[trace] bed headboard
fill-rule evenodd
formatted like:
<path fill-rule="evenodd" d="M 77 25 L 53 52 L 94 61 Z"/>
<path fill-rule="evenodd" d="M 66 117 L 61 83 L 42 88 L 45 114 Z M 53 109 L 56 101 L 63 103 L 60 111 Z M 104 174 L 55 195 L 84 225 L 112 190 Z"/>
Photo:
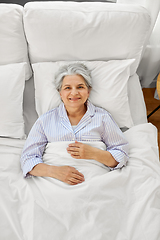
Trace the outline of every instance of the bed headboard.
<path fill-rule="evenodd" d="M 29 47 L 29 54 L 32 63 L 39 62 L 44 62 L 66 60 L 99 60 L 124 59 L 134 58 L 136 60 L 132 66 L 131 74 L 135 73 L 139 63 L 143 46 L 151 21 L 147 11 L 142 7 L 134 5 L 130 5 L 96 2 L 89 3 L 85 2 L 81 3 L 73 2 L 30 2 L 25 5 L 24 10 L 24 20 L 25 32 Z"/>

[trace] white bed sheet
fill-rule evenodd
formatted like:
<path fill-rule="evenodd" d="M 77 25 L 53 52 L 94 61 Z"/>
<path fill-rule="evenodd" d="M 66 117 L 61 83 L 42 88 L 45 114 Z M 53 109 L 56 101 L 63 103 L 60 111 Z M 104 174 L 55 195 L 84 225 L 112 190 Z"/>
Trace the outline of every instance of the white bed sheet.
<path fill-rule="evenodd" d="M 74 239 L 78 240 L 82 239 L 86 240 L 90 239 L 97 240 L 135 240 L 139 239 L 148 240 L 158 240 L 160 236 L 160 168 L 157 141 L 157 130 L 152 124 L 146 123 L 131 128 L 124 133 L 130 144 L 129 161 L 126 167 L 119 170 L 108 172 L 108 169 L 101 166 L 97 166 L 97 175 L 95 162 L 92 163 L 88 161 L 85 166 L 83 159 L 79 166 L 75 160 L 72 164 L 73 159 L 69 158 L 64 147 L 68 143 L 62 142 L 58 147 L 50 143 L 44 155 L 44 160 L 54 164 L 59 158 L 59 164 L 64 164 L 64 158 L 71 164 L 80 169 L 85 174 L 86 180 L 85 182 L 76 186 L 71 186 L 57 180 L 49 178 L 33 177 L 29 179 L 24 179 L 20 167 L 19 160 L 24 141 L 20 140 L 0 139 L 0 157 L 1 161 L 0 168 L 0 233 L 1 239 L 10 240 L 30 240 L 35 239 L 42 240 L 47 239 L 70 240 Z"/>

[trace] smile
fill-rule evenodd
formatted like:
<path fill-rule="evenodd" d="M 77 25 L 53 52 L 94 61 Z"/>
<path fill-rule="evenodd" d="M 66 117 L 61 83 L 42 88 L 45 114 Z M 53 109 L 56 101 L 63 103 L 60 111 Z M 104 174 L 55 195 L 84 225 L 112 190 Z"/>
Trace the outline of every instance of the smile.
<path fill-rule="evenodd" d="M 81 99 L 79 98 L 69 98 L 69 100 L 73 101 L 77 101 Z"/>

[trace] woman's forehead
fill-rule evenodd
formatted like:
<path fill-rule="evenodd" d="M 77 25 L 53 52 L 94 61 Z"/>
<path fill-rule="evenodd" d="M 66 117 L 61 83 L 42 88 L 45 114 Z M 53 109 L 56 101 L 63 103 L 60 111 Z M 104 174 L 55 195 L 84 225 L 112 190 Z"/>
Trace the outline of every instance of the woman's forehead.
<path fill-rule="evenodd" d="M 85 82 L 84 78 L 80 75 L 68 75 L 64 77 L 63 80 L 62 84 L 64 85 L 68 84 L 69 85 L 74 84 L 72 85 L 79 84 L 85 84 Z"/>

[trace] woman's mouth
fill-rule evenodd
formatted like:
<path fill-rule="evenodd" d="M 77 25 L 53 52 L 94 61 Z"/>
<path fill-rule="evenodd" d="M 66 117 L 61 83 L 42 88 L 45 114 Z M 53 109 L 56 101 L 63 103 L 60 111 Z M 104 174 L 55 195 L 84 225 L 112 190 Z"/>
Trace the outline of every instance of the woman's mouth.
<path fill-rule="evenodd" d="M 69 98 L 70 101 L 77 101 L 81 98 Z"/>

